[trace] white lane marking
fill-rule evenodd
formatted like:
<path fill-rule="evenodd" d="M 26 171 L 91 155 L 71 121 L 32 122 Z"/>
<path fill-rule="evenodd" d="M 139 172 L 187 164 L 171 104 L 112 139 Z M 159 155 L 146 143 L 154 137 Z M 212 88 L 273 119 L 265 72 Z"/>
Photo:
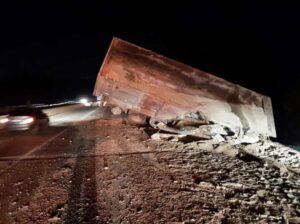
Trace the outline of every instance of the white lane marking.
<path fill-rule="evenodd" d="M 27 158 L 28 156 L 41 149 L 46 145 L 61 135 L 66 132 L 69 128 L 67 128 L 65 129 L 60 132 L 43 143 L 42 144 L 35 147 L 31 150 L 23 155 L 19 156 L 16 160 L 15 163 L 12 164 L 8 167 L 2 171 L 1 170 L 0 175 L 1 175 L 5 172 L 12 168 L 14 166 L 21 160 L 23 160 Z"/>

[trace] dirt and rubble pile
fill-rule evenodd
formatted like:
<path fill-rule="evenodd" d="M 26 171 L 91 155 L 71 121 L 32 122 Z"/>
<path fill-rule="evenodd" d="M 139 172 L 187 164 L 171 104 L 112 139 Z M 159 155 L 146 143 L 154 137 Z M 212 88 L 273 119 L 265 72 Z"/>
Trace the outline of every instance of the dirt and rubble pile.
<path fill-rule="evenodd" d="M 300 177 L 297 173 L 283 172 L 274 164 L 247 153 L 238 152 L 235 156 L 215 151 L 222 145 L 213 138 L 209 140 L 177 141 L 148 139 L 146 133 L 151 133 L 155 130 L 143 127 L 129 126 L 121 123 L 116 123 L 112 126 L 110 121 L 102 121 L 97 124 L 104 130 L 96 133 L 106 136 L 106 140 L 98 139 L 96 152 L 108 155 L 104 158 L 97 158 L 97 191 L 99 207 L 105 212 L 101 219 L 118 223 L 255 223 L 299 223 L 300 209 L 299 199 L 300 195 Z M 232 145 L 223 141 L 223 148 L 226 145 L 228 151 L 238 149 L 240 145 Z"/>
<path fill-rule="evenodd" d="M 81 126 L 73 127 L 63 136 L 48 146 L 48 150 L 40 150 L 40 155 L 57 152 L 57 144 L 64 147 L 59 149 L 62 154 L 55 155 L 59 159 L 49 159 L 41 161 L 28 162 L 28 171 L 35 170 L 37 163 L 45 163 L 52 167 L 51 172 L 48 168 L 38 177 L 37 186 L 32 188 L 32 193 L 18 199 L 7 197 L 5 204 L 1 204 L 2 208 L 6 205 L 8 223 L 153 223 L 300 223 L 300 176 L 294 171 L 283 172 L 271 163 L 247 153 L 241 153 L 239 147 L 242 144 L 234 145 L 225 141 L 226 136 L 221 136 L 223 141 L 217 138 L 206 140 L 192 140 L 186 138 L 184 142 L 165 140 L 154 140 L 148 137 L 156 131 L 152 128 L 131 126 L 124 124 L 123 120 L 113 118 L 89 123 Z M 9 185 L 0 182 L 0 188 L 5 189 L 11 189 L 12 194 L 22 188 L 27 180 L 23 178 L 23 183 L 16 188 L 13 182 Z M 20 164 L 19 168 L 15 170 L 23 174 L 24 166 Z M 19 181 L 18 176 L 14 175 L 13 180 Z M 174 134 L 174 140 L 178 134 Z"/>
<path fill-rule="evenodd" d="M 209 151 L 221 152 L 231 156 L 236 156 L 245 154 L 259 158 L 279 168 L 282 173 L 288 173 L 290 172 L 300 174 L 300 153 L 293 149 L 272 141 L 265 135 L 255 132 L 243 129 L 238 129 L 230 126 L 226 126 L 206 120 L 200 115 L 200 119 L 195 112 L 176 120 L 166 122 L 152 119 L 150 119 L 150 124 L 154 129 L 154 133 L 150 136 L 154 140 L 164 140 L 186 142 L 195 142 L 200 147 Z"/>
<path fill-rule="evenodd" d="M 201 205 L 199 209 L 208 213 L 216 210 L 210 222 L 213 223 L 224 223 L 225 219 L 228 223 L 300 223 L 300 175 L 296 172 L 292 172 L 299 167 L 300 160 L 295 158 L 289 159 L 285 147 L 277 143 L 268 142 L 264 144 L 260 143 L 245 145 L 236 145 L 226 142 L 218 143 L 214 140 L 183 142 L 180 138 L 172 136 L 171 139 L 163 138 L 158 141 L 152 139 L 151 144 L 163 151 L 170 150 L 174 153 L 163 153 L 157 154 L 157 160 L 166 164 L 170 173 L 184 173 L 189 175 L 191 179 L 179 180 L 174 181 L 181 185 L 185 192 L 189 202 L 201 198 L 197 203 Z M 254 148 L 261 153 L 259 157 L 255 156 L 257 151 L 248 154 L 249 148 Z M 263 154 L 260 148 L 266 147 L 268 143 L 267 151 Z M 274 157 L 275 154 L 281 154 L 281 157 Z M 277 158 L 281 158 L 282 163 L 278 162 Z M 294 170 L 290 169 L 293 166 Z"/>
<path fill-rule="evenodd" d="M 234 134 L 229 130 L 214 123 L 211 127 L 203 126 L 203 130 L 209 135 L 208 130 L 212 133 L 209 140 L 196 140 L 189 135 L 162 133 L 147 127 L 138 128 L 117 123 L 113 128 L 107 123 L 109 140 L 101 143 L 98 147 L 108 149 L 110 145 L 118 145 L 119 155 L 115 157 L 108 157 L 107 161 L 100 162 L 99 166 L 119 167 L 117 170 L 108 168 L 110 178 L 106 179 L 105 173 L 99 173 L 101 183 L 99 200 L 102 196 L 106 198 L 101 207 L 107 209 L 105 213 L 110 215 L 107 220 L 114 219 L 126 223 L 134 220 L 139 223 L 230 223 L 300 223 L 300 175 L 290 169 L 292 165 L 296 168 L 300 161 L 294 160 L 289 169 L 286 162 L 283 169 L 267 153 L 260 157 L 247 152 L 247 147 L 260 144 L 264 147 L 270 146 L 268 152 L 272 149 L 274 155 L 276 150 L 273 145 L 279 148 L 284 146 L 269 141 L 263 143 L 260 135 L 258 143 L 242 143 L 233 138 Z M 144 131 L 151 136 L 159 136 L 158 140 L 146 138 Z M 250 134 L 248 138 L 243 137 L 248 141 L 252 139 Z M 113 205 L 121 209 L 113 209 Z M 163 135 L 167 137 L 160 139 Z M 129 179 L 132 184 L 128 184 Z M 115 200 L 120 200 L 121 204 Z M 113 204 L 107 207 L 109 203 Z"/>
<path fill-rule="evenodd" d="M 208 152 L 194 145 L 188 144 L 183 145 L 178 143 L 168 143 L 159 146 L 170 149 L 170 147 L 176 151 L 174 154 L 158 154 L 158 161 L 162 161 L 167 164 L 170 173 L 177 173 L 176 177 L 180 177 L 179 173 L 184 173 L 190 178 L 182 179 L 180 178 L 175 181 L 182 187 L 182 198 L 186 197 L 189 205 L 193 204 L 197 204 L 199 211 L 195 210 L 193 211 L 206 213 L 213 220 L 222 213 L 223 221 L 227 220 L 230 223 L 283 223 L 281 222 L 299 223 L 300 208 L 299 206 L 300 188 L 299 176 L 287 177 L 282 177 L 279 170 L 259 160 L 249 160 L 246 162 L 240 159 L 227 156 L 227 155 Z"/>

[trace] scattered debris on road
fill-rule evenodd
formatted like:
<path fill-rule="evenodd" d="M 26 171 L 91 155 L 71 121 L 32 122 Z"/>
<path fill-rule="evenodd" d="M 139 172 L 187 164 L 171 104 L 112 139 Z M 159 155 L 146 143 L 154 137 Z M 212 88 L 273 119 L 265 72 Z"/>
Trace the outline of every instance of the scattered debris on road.
<path fill-rule="evenodd" d="M 7 222 L 12 223 L 28 223 L 32 222 L 47 223 L 72 223 L 76 222 L 99 223 L 233 223 L 299 223 L 300 174 L 295 173 L 289 175 L 281 173 L 280 169 L 265 160 L 239 152 L 240 144 L 233 146 L 213 139 L 182 142 L 165 140 L 161 141 L 151 139 L 147 133 L 153 134 L 154 129 L 150 126 L 139 127 L 125 124 L 122 118 L 114 115 L 109 119 L 103 119 L 80 126 L 74 126 L 63 136 L 55 140 L 43 150 L 36 153 L 43 160 L 24 161 L 15 166 L 13 170 L 2 177 L 0 182 L 1 192 L 1 212 Z M 229 156 L 216 150 L 231 151 L 230 147 L 237 151 L 236 156 Z M 55 159 L 43 157 L 42 155 L 56 153 Z M 64 153 L 74 156 L 65 158 Z M 29 180 L 26 175 L 32 173 Z"/>

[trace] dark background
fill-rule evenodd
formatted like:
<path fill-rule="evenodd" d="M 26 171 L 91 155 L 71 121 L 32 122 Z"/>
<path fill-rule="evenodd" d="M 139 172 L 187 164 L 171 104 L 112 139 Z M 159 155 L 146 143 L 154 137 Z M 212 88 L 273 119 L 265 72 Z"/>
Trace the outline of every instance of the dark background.
<path fill-rule="evenodd" d="M 298 64 L 300 48 L 300 8 L 295 2 L 283 1 L 279 2 L 245 1 L 241 3 L 234 3 L 210 1 L 203 2 L 199 1 L 171 1 L 167 4 L 143 1 L 139 3 L 126 3 L 126 1 L 97 1 L 97 3 L 86 1 L 27 1 L 13 2 L 1 2 L 0 11 L 0 105 L 9 105 L 24 104 L 29 100 L 33 103 L 51 103 L 76 99 L 81 96 L 91 96 L 97 74 L 112 37 L 116 36 L 164 55 L 213 74 L 268 96 L 272 98 L 278 135 L 281 142 L 293 144 L 298 144 L 300 129 L 299 102 L 300 69 Z"/>

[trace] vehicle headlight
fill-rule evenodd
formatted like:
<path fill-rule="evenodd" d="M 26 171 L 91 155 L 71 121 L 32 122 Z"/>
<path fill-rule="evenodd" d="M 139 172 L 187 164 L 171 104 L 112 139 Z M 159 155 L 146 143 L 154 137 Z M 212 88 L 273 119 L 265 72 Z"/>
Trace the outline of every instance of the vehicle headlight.
<path fill-rule="evenodd" d="M 9 120 L 8 118 L 4 118 L 0 120 L 0 123 L 3 124 L 7 123 Z"/>
<path fill-rule="evenodd" d="M 88 99 L 84 98 L 82 98 L 81 100 L 80 98 L 80 103 L 83 104 L 84 104 L 88 103 Z"/>
<path fill-rule="evenodd" d="M 23 124 L 29 124 L 33 122 L 34 120 L 35 119 L 31 117 L 29 118 L 28 118 L 21 122 Z"/>

